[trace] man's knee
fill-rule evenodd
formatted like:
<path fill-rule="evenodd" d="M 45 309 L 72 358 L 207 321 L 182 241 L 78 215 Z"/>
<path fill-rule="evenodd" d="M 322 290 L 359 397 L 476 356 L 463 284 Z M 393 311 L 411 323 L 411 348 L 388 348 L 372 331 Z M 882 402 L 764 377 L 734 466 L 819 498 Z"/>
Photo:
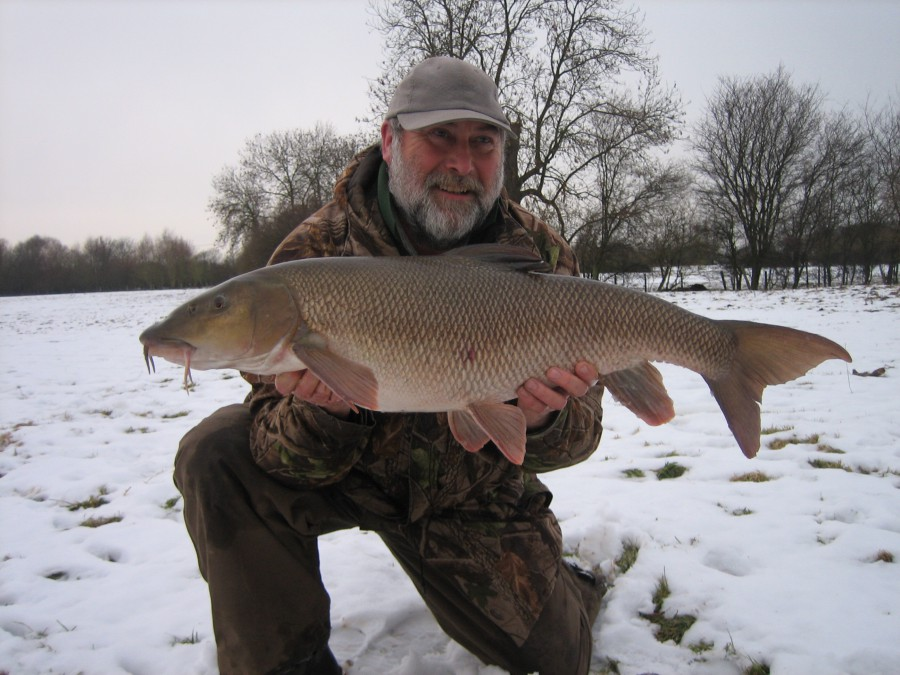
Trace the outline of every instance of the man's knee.
<path fill-rule="evenodd" d="M 249 444 L 249 434 L 250 416 L 248 408 L 240 403 L 221 408 L 203 420 L 182 438 L 175 459 L 174 481 L 182 493 L 219 474 L 224 466 L 234 463 L 252 462 Z"/>

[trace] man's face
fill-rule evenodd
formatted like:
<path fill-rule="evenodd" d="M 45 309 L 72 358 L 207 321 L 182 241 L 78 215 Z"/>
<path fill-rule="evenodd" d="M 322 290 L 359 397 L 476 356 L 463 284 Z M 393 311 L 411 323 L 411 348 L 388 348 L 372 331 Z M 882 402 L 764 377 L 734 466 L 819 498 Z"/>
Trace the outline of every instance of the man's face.
<path fill-rule="evenodd" d="M 396 135 L 387 121 L 382 127 L 382 153 L 390 168 L 390 189 L 398 205 L 412 224 L 421 228 L 423 237 L 436 247 L 445 248 L 464 239 L 487 215 L 502 190 L 503 166 L 502 134 L 498 128 L 489 124 L 468 120 L 441 124 L 419 130 L 406 130 Z"/>

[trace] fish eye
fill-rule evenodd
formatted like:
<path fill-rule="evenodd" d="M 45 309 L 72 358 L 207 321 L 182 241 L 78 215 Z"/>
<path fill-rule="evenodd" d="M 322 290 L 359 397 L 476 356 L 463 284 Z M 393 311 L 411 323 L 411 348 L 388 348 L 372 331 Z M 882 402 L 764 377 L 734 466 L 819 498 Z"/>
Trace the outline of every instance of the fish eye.
<path fill-rule="evenodd" d="M 221 310 L 225 308 L 227 304 L 225 297 L 222 295 L 217 295 L 213 300 L 213 307 L 217 310 Z"/>

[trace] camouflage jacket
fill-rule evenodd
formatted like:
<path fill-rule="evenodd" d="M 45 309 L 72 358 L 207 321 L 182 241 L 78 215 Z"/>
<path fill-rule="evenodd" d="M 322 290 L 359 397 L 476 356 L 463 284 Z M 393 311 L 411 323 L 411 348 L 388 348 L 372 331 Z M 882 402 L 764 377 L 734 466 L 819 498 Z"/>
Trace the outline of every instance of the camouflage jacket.
<path fill-rule="evenodd" d="M 340 420 L 317 407 L 278 394 L 270 383 L 256 382 L 248 398 L 253 418 L 250 441 L 257 464 L 278 479 L 299 488 L 334 487 L 375 520 L 402 524 L 408 536 L 415 537 L 425 557 L 456 561 L 461 583 L 472 585 L 472 573 L 481 578 L 483 610 L 515 639 L 524 641 L 553 586 L 561 551 L 561 537 L 557 522 L 547 507 L 552 497 L 534 473 L 572 465 L 587 458 L 597 447 L 601 432 L 601 386 L 579 399 L 573 399 L 547 428 L 528 436 L 524 466 L 512 466 L 491 443 L 478 453 L 467 453 L 450 434 L 446 414 L 392 414 L 365 411 L 349 420 Z M 377 145 L 359 154 L 336 184 L 334 199 L 298 226 L 277 248 L 269 264 L 310 257 L 345 256 L 394 256 L 411 254 L 396 235 L 395 212 L 384 203 L 386 174 Z M 499 242 L 527 248 L 554 262 L 557 273 L 577 274 L 577 264 L 570 248 L 549 226 L 503 196 L 497 208 L 468 243 Z M 382 201 L 379 206 L 379 179 Z"/>

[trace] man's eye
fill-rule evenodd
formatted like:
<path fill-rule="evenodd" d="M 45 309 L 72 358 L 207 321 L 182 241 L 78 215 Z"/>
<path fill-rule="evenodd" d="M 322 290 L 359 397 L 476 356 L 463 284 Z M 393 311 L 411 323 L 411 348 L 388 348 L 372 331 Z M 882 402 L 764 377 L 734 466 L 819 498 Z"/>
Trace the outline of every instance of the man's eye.
<path fill-rule="evenodd" d="M 485 153 L 490 152 L 493 150 L 496 144 L 496 140 L 492 137 L 488 136 L 473 138 L 473 146 L 474 150 Z"/>

